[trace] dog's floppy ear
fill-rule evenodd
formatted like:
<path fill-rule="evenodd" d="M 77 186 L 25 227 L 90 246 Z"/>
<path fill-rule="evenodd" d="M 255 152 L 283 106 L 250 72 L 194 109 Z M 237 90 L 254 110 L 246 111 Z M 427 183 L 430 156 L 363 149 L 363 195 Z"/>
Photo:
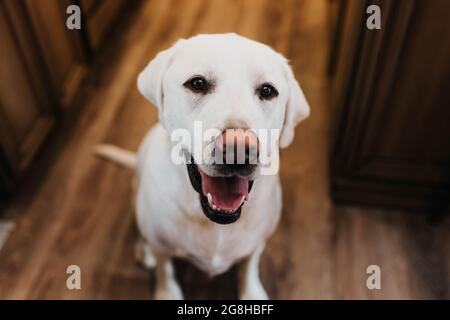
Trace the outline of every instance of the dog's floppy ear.
<path fill-rule="evenodd" d="M 283 128 L 281 132 L 280 141 L 280 147 L 285 148 L 289 146 L 293 139 L 295 134 L 294 130 L 296 125 L 303 120 L 308 117 L 310 113 L 310 109 L 305 97 L 296 79 L 295 78 L 291 68 L 285 60 L 285 72 L 288 84 L 289 90 L 289 94 L 287 103 L 286 108 Z"/>
<path fill-rule="evenodd" d="M 137 87 L 141 94 L 153 104 L 157 108 L 160 115 L 163 109 L 163 99 L 164 95 L 163 86 L 163 80 L 165 73 L 171 62 L 177 50 L 184 40 L 179 40 L 169 48 L 157 54 L 155 58 L 142 70 L 137 79 Z"/>

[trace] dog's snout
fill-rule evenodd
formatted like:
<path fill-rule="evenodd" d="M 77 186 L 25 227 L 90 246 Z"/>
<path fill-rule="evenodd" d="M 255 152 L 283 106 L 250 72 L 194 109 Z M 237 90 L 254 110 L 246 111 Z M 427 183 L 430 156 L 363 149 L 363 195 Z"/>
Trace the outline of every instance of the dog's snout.
<path fill-rule="evenodd" d="M 257 164 L 259 152 L 259 147 L 258 138 L 252 130 L 247 129 L 226 129 L 216 141 L 215 151 L 218 158 L 221 158 L 223 164 Z"/>

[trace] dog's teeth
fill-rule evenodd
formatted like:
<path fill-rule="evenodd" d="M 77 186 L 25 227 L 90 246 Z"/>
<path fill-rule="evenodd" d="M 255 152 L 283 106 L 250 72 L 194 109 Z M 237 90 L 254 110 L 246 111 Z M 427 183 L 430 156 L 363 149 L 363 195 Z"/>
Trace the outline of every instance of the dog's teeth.
<path fill-rule="evenodd" d="M 213 206 L 212 197 L 212 196 L 209 192 L 207 195 L 208 202 L 211 207 Z"/>

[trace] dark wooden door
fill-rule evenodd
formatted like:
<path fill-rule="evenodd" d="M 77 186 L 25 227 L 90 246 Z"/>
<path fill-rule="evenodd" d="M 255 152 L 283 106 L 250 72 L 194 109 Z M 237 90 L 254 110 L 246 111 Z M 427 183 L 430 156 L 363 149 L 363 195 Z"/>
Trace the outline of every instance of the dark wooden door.
<path fill-rule="evenodd" d="M 0 4 L 0 35 L 1 43 L 0 76 L 0 135 L 2 163 L 8 163 L 7 167 L 3 166 L 2 176 L 17 175 L 26 168 L 32 157 L 48 132 L 54 121 L 54 111 L 55 102 L 53 92 L 48 85 L 49 79 L 47 71 L 43 65 L 43 58 L 38 49 L 38 43 L 31 33 L 24 7 L 18 2 L 5 1 Z"/>
<path fill-rule="evenodd" d="M 81 5 L 85 18 L 84 20 L 86 24 L 87 36 L 89 42 L 90 48 L 93 53 L 97 52 L 105 40 L 108 32 L 114 28 L 114 24 L 118 22 L 118 18 L 125 7 L 127 1 L 123 0 L 81 0 Z"/>
<path fill-rule="evenodd" d="M 337 202 L 371 204 L 423 209 L 447 210 L 450 197 L 450 31 L 449 24 L 450 0 L 389 0 L 385 1 L 342 1 L 343 12 L 337 48 L 334 53 L 335 71 L 333 78 L 333 97 L 336 108 L 337 127 L 335 132 L 336 140 L 331 155 L 333 195 Z M 371 4 L 377 4 L 381 7 L 382 30 L 370 30 L 366 28 L 366 7 Z"/>
<path fill-rule="evenodd" d="M 68 108 L 76 108 L 76 102 L 82 83 L 89 71 L 92 53 L 99 54 L 101 45 L 122 11 L 126 2 L 122 0 L 85 0 L 81 1 L 69 0 L 2 0 L 0 4 L 0 41 L 1 45 L 0 74 L 0 195 L 11 188 L 29 165 L 60 115 Z M 66 27 L 67 7 L 72 4 L 81 5 L 82 25 L 80 30 L 70 30 Z"/>

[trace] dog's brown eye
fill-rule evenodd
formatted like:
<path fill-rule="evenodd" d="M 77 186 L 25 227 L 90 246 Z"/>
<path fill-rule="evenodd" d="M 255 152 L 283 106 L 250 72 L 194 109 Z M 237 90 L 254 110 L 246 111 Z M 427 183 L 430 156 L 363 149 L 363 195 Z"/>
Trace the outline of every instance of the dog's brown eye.
<path fill-rule="evenodd" d="M 201 93 L 207 93 L 209 89 L 209 83 L 204 77 L 198 76 L 195 77 L 190 79 L 186 82 L 185 81 L 184 86 L 194 92 Z"/>
<path fill-rule="evenodd" d="M 262 84 L 257 90 L 258 95 L 260 99 L 270 100 L 272 98 L 278 96 L 278 92 L 272 85 L 265 83 L 266 84 Z"/>

